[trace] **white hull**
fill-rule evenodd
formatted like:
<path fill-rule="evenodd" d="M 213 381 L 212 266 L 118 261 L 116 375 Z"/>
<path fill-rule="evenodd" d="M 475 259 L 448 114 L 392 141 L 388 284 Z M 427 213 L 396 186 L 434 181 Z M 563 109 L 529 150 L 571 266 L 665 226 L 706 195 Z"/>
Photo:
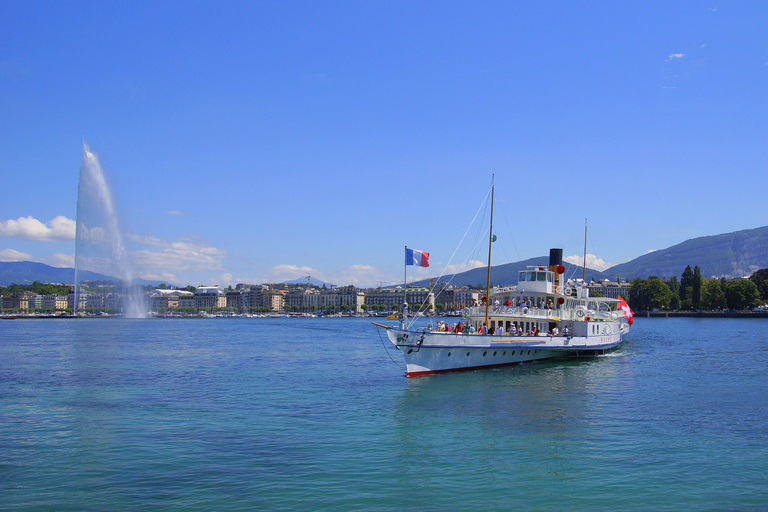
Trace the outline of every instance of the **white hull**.
<path fill-rule="evenodd" d="M 614 348 L 622 342 L 622 325 L 618 322 L 601 322 L 602 332 L 609 331 L 605 334 L 579 337 L 553 336 L 502 336 L 412 331 L 390 328 L 386 330 L 389 339 L 403 354 L 407 367 L 407 375 L 410 377 L 444 372 L 486 368 L 518 364 L 524 362 L 561 357 L 599 354 Z"/>

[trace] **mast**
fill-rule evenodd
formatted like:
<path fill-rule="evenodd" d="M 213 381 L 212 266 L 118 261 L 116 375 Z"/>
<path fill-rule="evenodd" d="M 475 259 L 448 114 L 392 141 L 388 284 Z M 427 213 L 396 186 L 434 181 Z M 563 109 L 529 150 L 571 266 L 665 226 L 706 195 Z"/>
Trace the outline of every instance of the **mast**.
<path fill-rule="evenodd" d="M 489 251 L 487 271 L 486 305 L 485 318 L 485 326 L 488 327 L 488 321 L 490 301 L 490 290 L 491 268 L 491 246 L 494 237 L 493 232 L 493 214 L 494 202 L 495 180 L 495 174 L 492 175 L 491 205 L 490 222 L 489 245 Z"/>
<path fill-rule="evenodd" d="M 585 238 L 584 247 L 583 268 L 583 279 L 582 284 L 584 288 L 586 285 L 586 262 L 587 240 L 587 219 L 585 219 Z"/>

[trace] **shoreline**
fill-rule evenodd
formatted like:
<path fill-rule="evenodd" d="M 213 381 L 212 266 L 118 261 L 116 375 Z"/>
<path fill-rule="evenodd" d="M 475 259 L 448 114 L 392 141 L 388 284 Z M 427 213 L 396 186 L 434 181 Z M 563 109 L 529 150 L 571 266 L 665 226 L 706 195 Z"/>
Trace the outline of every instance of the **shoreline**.
<path fill-rule="evenodd" d="M 682 317 L 705 318 L 768 318 L 768 311 L 680 311 L 645 311 L 643 312 L 635 312 L 635 318 L 659 318 Z"/>

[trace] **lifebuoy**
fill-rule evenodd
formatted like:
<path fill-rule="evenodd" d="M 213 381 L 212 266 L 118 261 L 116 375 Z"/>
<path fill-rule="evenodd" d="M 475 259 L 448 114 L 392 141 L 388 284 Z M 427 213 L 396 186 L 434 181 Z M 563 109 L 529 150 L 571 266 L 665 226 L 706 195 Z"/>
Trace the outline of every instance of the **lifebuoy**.
<path fill-rule="evenodd" d="M 399 320 L 403 320 L 404 317 L 402 313 L 400 313 L 399 315 L 398 313 L 398 318 Z"/>
<path fill-rule="evenodd" d="M 555 289 L 555 293 L 557 294 L 561 294 L 562 292 L 562 286 L 557 286 Z"/>
<path fill-rule="evenodd" d="M 524 307 L 522 310 L 522 314 L 525 315 L 527 315 L 529 310 L 528 307 Z"/>
<path fill-rule="evenodd" d="M 573 291 L 574 290 L 570 287 L 567 287 L 565 290 L 565 295 L 569 295 L 568 296 L 572 295 Z"/>
<path fill-rule="evenodd" d="M 583 312 L 585 311 L 579 310 L 576 311 L 576 315 L 579 319 L 580 318 L 584 317 L 585 313 Z"/>

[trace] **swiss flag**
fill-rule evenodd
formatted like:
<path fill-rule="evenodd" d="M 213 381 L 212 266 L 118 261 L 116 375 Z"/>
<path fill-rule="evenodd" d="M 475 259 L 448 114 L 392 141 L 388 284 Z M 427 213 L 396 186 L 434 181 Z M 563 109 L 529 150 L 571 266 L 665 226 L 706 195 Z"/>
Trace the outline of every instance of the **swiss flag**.
<path fill-rule="evenodd" d="M 629 326 L 632 326 L 634 313 L 627 303 L 624 299 L 620 297 L 620 301 L 617 308 L 623 310 L 625 318 L 627 319 Z"/>

